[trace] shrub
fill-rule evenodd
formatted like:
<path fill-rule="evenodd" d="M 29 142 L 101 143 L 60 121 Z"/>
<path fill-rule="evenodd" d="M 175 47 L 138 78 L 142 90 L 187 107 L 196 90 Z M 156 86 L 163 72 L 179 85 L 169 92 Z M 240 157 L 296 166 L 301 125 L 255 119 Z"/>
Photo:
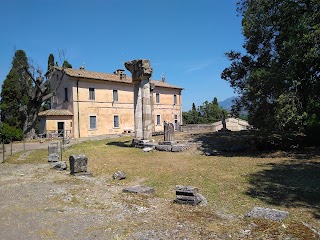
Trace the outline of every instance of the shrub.
<path fill-rule="evenodd" d="M 4 141 L 4 143 L 10 143 L 11 140 L 16 141 L 21 141 L 23 137 L 23 131 L 20 129 L 15 128 L 5 123 L 2 123 L 0 126 L 1 141 Z"/>

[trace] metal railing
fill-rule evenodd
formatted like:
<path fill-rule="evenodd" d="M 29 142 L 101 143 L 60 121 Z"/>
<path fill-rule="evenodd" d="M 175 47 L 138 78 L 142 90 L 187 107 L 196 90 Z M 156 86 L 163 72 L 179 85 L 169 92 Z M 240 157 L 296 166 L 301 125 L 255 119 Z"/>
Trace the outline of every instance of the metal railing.
<path fill-rule="evenodd" d="M 70 134 L 72 133 L 71 130 L 59 130 L 61 131 L 55 130 L 48 130 L 40 134 L 38 134 L 40 139 L 42 138 L 45 139 L 58 139 L 56 138 L 62 139 L 60 138 L 70 139 L 72 135 Z"/>

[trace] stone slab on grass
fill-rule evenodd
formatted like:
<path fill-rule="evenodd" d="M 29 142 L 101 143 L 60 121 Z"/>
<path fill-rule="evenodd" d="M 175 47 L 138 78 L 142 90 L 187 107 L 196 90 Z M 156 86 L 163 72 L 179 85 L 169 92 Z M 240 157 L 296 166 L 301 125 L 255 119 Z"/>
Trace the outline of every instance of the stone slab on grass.
<path fill-rule="evenodd" d="M 89 171 L 85 172 L 79 172 L 71 174 L 73 176 L 82 176 L 89 177 L 93 177 L 93 173 Z"/>
<path fill-rule="evenodd" d="M 191 186 L 182 186 L 178 185 L 177 187 L 176 185 L 176 198 L 174 201 L 175 203 L 182 204 L 196 205 L 200 204 L 202 206 L 207 206 L 207 201 L 205 197 L 199 193 L 198 192 L 198 188 Z"/>
<path fill-rule="evenodd" d="M 118 171 L 114 173 L 112 177 L 114 179 L 120 180 L 125 179 L 126 179 L 126 175 L 125 172 L 121 171 Z"/>
<path fill-rule="evenodd" d="M 155 146 L 156 150 L 160 151 L 164 151 L 171 152 L 172 146 L 170 145 L 157 145 Z"/>
<path fill-rule="evenodd" d="M 153 148 L 155 147 L 146 147 L 142 149 L 144 152 L 149 152 L 155 149 Z"/>
<path fill-rule="evenodd" d="M 66 162 L 62 161 L 57 161 L 59 162 L 52 163 L 52 168 L 54 168 L 54 169 L 62 171 L 63 170 L 67 170 L 67 166 Z"/>
<path fill-rule="evenodd" d="M 181 152 L 187 150 L 189 146 L 184 144 L 178 144 L 176 145 L 172 145 L 172 147 L 171 151 L 174 152 Z"/>
<path fill-rule="evenodd" d="M 286 218 L 288 217 L 289 213 L 285 211 L 281 211 L 276 209 L 265 208 L 261 207 L 254 207 L 253 209 L 248 212 L 245 216 L 245 217 L 260 218 L 267 219 L 275 221 L 282 221 Z"/>
<path fill-rule="evenodd" d="M 138 186 L 127 187 L 123 189 L 123 192 L 139 194 L 153 194 L 155 192 L 154 188 L 146 186 L 136 185 Z"/>

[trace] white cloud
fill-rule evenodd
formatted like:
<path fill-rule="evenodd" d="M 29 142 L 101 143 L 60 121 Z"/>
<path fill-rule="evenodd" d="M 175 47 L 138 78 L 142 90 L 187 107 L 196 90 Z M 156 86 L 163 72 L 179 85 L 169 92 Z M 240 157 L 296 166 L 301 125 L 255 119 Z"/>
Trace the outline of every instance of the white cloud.
<path fill-rule="evenodd" d="M 206 61 L 202 61 L 194 63 L 184 64 L 183 67 L 184 68 L 186 73 L 188 73 L 202 70 L 208 68 L 213 62 L 212 60 L 208 61 L 208 60 Z"/>

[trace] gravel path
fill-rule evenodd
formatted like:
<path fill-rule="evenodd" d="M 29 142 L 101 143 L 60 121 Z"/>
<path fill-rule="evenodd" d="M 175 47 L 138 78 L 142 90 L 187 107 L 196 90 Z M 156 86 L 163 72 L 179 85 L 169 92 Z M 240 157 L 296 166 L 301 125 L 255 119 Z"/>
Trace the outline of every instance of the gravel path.
<path fill-rule="evenodd" d="M 0 239 L 131 239 L 200 239 L 202 229 L 191 221 L 180 220 L 178 213 L 182 210 L 188 212 L 195 207 L 178 206 L 167 200 L 158 198 L 154 196 L 129 194 L 121 192 L 124 186 L 106 178 L 72 176 L 66 171 L 59 172 L 51 169 L 49 164 L 12 164 L 2 163 L 0 167 L 0 220 L 1 224 Z"/>
<path fill-rule="evenodd" d="M 69 175 L 69 171 L 58 171 L 51 169 L 50 163 L 40 164 L 27 164 L 23 162 L 19 164 L 0 163 L 0 239 L 12 240 L 19 239 L 75 239 L 79 240 L 86 239 L 262 239 L 266 232 L 258 230 L 264 225 L 268 229 L 275 228 L 282 229 L 281 223 L 271 223 L 265 222 L 257 223 L 250 219 L 244 219 L 240 216 L 235 216 L 216 212 L 206 207 L 197 207 L 174 204 L 172 200 L 157 197 L 157 195 L 139 195 L 122 192 L 123 188 L 140 184 L 143 179 L 135 179 L 126 185 L 119 181 L 112 180 L 110 176 L 90 177 Z M 41 148 L 47 148 L 50 142 L 43 143 L 27 143 L 28 151 Z M 310 230 L 304 230 L 308 234 L 306 239 L 317 239 L 315 234 Z M 72 140 L 70 145 L 91 139 Z M 285 234 L 283 239 L 305 239 L 292 237 Z M 23 144 L 17 144 L 15 149 L 24 148 Z M 102 139 L 117 136 L 103 136 Z M 275 239 L 271 236 L 263 239 Z"/>

